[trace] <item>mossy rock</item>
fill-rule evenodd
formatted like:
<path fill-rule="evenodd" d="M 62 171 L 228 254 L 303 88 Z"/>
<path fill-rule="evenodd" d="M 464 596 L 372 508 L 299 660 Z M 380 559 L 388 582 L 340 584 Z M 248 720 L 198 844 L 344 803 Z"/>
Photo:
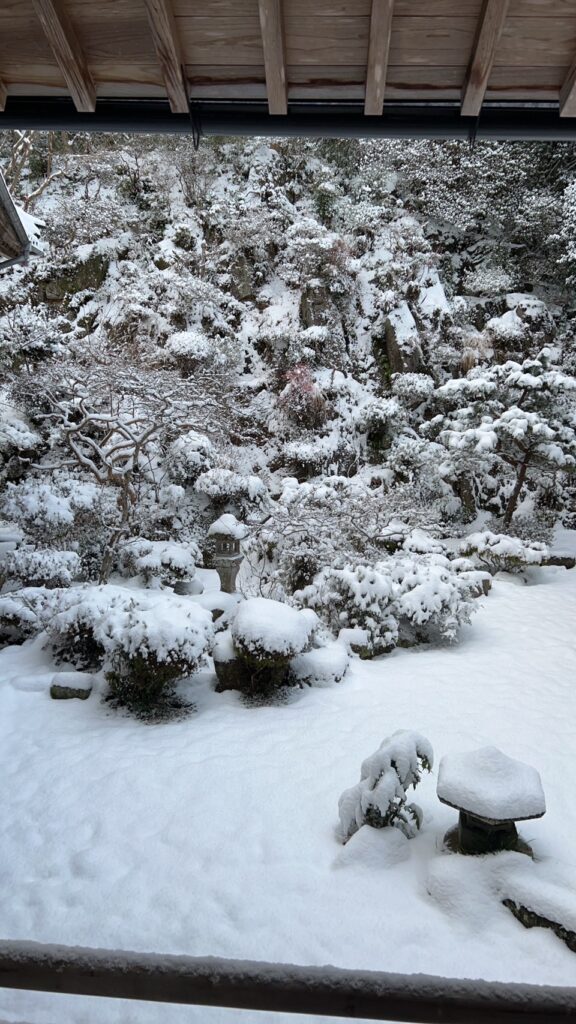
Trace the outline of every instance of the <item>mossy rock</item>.
<path fill-rule="evenodd" d="M 576 932 L 560 923 L 535 912 L 519 903 L 506 897 L 502 902 L 526 928 L 539 927 L 547 928 L 553 931 L 566 945 L 572 952 L 576 953 Z"/>
<path fill-rule="evenodd" d="M 332 307 L 332 301 L 327 289 L 321 286 L 314 286 L 308 285 L 302 293 L 300 304 L 300 319 L 305 328 L 316 326 L 324 326 Z"/>
<path fill-rule="evenodd" d="M 92 688 L 77 688 L 53 684 L 50 686 L 50 697 L 57 700 L 68 699 L 77 699 L 84 700 L 88 699 L 92 691 Z"/>
<path fill-rule="evenodd" d="M 101 286 L 107 275 L 109 267 L 109 260 L 100 255 L 93 255 L 83 262 L 78 264 L 66 273 L 41 283 L 41 300 L 50 303 L 61 303 L 69 296 L 85 290 L 94 291 Z"/>
<path fill-rule="evenodd" d="M 216 688 L 216 692 L 223 692 L 229 690 L 236 690 L 242 692 L 248 692 L 250 680 L 249 673 L 244 663 L 239 658 L 235 658 L 227 661 L 222 661 L 214 660 L 214 666 L 218 682 Z"/>
<path fill-rule="evenodd" d="M 236 658 L 228 661 L 215 661 L 215 671 L 218 679 L 217 692 L 222 692 L 226 690 L 236 690 L 248 696 L 263 695 L 271 694 L 285 686 L 288 680 L 289 670 L 289 658 L 263 659 L 243 654 L 239 654 Z"/>

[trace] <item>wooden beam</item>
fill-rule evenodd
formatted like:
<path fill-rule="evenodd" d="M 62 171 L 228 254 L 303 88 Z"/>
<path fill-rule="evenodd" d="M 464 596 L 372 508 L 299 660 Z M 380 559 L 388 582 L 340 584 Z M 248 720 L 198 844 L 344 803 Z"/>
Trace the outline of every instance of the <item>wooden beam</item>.
<path fill-rule="evenodd" d="M 372 116 L 381 116 L 383 112 L 384 99 L 393 16 L 394 0 L 372 0 L 369 45 L 367 68 L 364 114 Z"/>
<path fill-rule="evenodd" d="M 259 7 L 260 23 L 264 56 L 265 72 L 269 113 L 273 115 L 287 115 L 287 92 L 284 35 L 281 4 L 281 0 L 259 0 Z"/>
<path fill-rule="evenodd" d="M 463 116 L 477 117 L 480 113 L 496 52 L 506 17 L 509 0 L 485 0 L 482 12 L 480 17 L 471 59 L 463 88 L 461 110 Z"/>
<path fill-rule="evenodd" d="M 0 112 L 4 110 L 6 105 L 7 97 L 7 88 L 4 82 L 0 78 Z"/>
<path fill-rule="evenodd" d="M 576 58 L 575 58 L 564 80 L 560 90 L 559 101 L 559 112 L 561 117 L 576 117 Z"/>
<path fill-rule="evenodd" d="M 96 103 L 96 90 L 74 31 L 59 0 L 33 0 L 33 5 L 47 39 L 67 85 L 71 97 L 78 112 L 94 112 Z"/>
<path fill-rule="evenodd" d="M 188 90 L 183 71 L 183 63 L 179 39 L 173 12 L 170 0 L 145 0 L 146 7 L 155 47 L 172 113 L 178 114 L 187 113 L 189 109 Z"/>

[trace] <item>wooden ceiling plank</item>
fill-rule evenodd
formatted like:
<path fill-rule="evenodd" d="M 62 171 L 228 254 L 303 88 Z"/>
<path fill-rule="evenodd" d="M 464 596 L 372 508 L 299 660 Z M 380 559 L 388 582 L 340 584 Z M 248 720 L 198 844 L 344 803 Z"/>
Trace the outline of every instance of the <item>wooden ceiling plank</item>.
<path fill-rule="evenodd" d="M 178 114 L 187 113 L 189 109 L 188 90 L 183 71 L 183 63 L 178 33 L 172 8 L 169 0 L 145 0 L 145 4 L 155 47 L 172 113 Z"/>
<path fill-rule="evenodd" d="M 576 117 L 576 58 L 575 58 L 564 80 L 560 90 L 559 99 L 559 111 L 560 117 Z"/>
<path fill-rule="evenodd" d="M 508 10 L 509 0 L 486 0 L 480 17 L 471 59 L 463 88 L 461 111 L 462 116 L 477 117 L 480 113 L 496 52 Z"/>
<path fill-rule="evenodd" d="M 59 0 L 33 0 L 33 4 L 44 33 L 62 73 L 77 111 L 85 113 L 94 112 L 96 104 L 96 90 L 74 31 Z"/>
<path fill-rule="evenodd" d="M 274 115 L 287 115 L 287 89 L 284 36 L 282 15 L 281 0 L 259 0 L 259 12 L 264 58 L 269 114 Z"/>
<path fill-rule="evenodd" d="M 383 110 L 394 7 L 394 0 L 372 0 L 368 56 L 364 113 L 370 116 L 382 116 Z"/>

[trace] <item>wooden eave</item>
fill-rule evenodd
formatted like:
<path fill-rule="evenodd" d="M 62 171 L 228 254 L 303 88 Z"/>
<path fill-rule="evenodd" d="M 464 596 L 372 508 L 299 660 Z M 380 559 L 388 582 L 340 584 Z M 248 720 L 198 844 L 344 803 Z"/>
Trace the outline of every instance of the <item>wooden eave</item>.
<path fill-rule="evenodd" d="M 414 104 L 451 108 L 474 120 L 489 105 L 512 109 L 520 105 L 549 110 L 558 118 L 576 116 L 576 2 L 572 0 L 312 0 L 179 0 L 0 0 L 0 127 L 11 127 L 14 111 L 31 109 L 22 100 L 41 101 L 43 111 L 51 110 L 50 101 L 67 101 L 89 129 L 91 115 L 106 105 L 132 101 L 135 121 L 149 109 L 152 102 L 165 103 L 175 118 L 186 114 L 188 103 L 253 103 L 268 112 L 281 135 L 294 105 L 339 104 L 366 118 L 365 132 L 378 131 L 376 123 L 393 105 Z"/>

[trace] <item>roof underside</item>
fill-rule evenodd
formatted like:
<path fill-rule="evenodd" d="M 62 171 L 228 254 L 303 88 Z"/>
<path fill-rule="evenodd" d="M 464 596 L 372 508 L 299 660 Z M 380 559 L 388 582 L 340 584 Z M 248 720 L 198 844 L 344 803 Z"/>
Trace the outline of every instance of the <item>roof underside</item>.
<path fill-rule="evenodd" d="M 102 112 L 117 110 L 122 102 L 130 101 L 134 128 L 145 128 L 151 111 L 174 115 L 173 130 L 184 130 L 177 115 L 188 116 L 189 102 L 199 102 L 208 114 L 216 104 L 253 104 L 253 110 L 273 116 L 275 134 L 289 133 L 293 108 L 318 114 L 317 103 L 338 104 L 338 109 L 365 121 L 362 134 L 380 134 L 379 122 L 391 110 L 430 107 L 431 115 L 445 112 L 476 120 L 485 103 L 512 110 L 529 103 L 545 110 L 548 136 L 569 136 L 568 123 L 576 114 L 576 2 L 567 0 L 201 0 L 0 0 L 0 112 L 0 127 L 58 127 L 73 123 L 75 114 L 87 114 L 76 123 L 102 130 Z"/>
<path fill-rule="evenodd" d="M 2 174 L 0 172 L 0 268 L 24 258 L 30 248 L 30 244 L 23 226 L 11 198 Z"/>

